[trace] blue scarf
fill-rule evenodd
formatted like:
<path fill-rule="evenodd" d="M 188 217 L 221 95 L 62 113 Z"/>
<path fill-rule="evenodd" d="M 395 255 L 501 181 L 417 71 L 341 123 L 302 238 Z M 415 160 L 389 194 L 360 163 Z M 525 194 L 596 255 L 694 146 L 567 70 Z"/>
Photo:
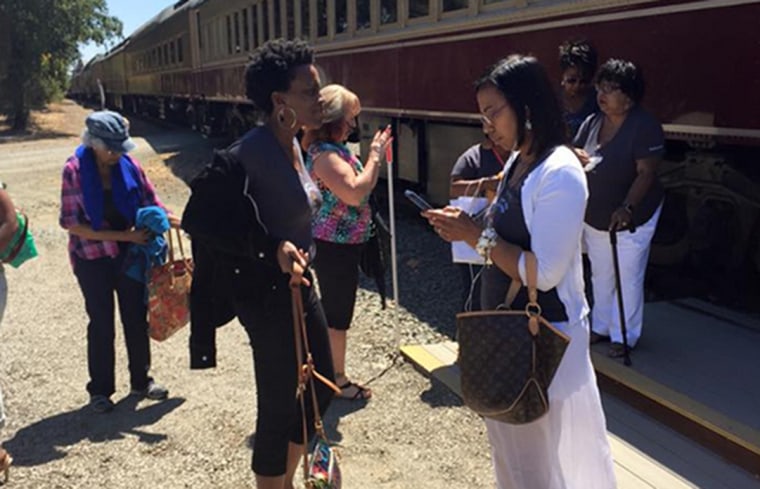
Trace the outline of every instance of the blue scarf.
<path fill-rule="evenodd" d="M 139 176 L 136 167 L 125 153 L 111 169 L 111 186 L 114 205 L 127 221 L 130 227 L 134 225 L 137 211 L 140 205 L 141 189 Z M 97 231 L 102 229 L 104 209 L 104 192 L 93 151 L 83 146 L 79 146 L 74 152 L 80 163 L 81 190 L 83 195 L 84 207 L 93 229 Z"/>
<path fill-rule="evenodd" d="M 144 229 L 150 232 L 151 236 L 146 244 L 131 244 L 125 262 L 125 272 L 127 276 L 143 283 L 147 283 L 150 269 L 165 263 L 168 249 L 164 234 L 170 227 L 166 212 L 158 206 L 149 206 L 141 208 L 137 211 L 135 225 L 136 229 Z"/>

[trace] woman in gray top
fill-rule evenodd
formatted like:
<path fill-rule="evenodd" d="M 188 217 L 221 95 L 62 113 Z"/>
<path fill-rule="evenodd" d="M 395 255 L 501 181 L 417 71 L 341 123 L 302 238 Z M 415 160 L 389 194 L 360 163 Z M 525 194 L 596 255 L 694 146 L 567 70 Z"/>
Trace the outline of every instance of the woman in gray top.
<path fill-rule="evenodd" d="M 601 66 L 596 76 L 597 95 L 600 111 L 588 117 L 581 126 L 573 144 L 579 148 L 586 170 L 589 192 L 583 239 L 591 264 L 594 301 L 592 313 L 591 343 L 609 338 L 612 343 L 608 354 L 613 358 L 624 355 L 619 313 L 616 303 L 616 289 L 609 232 L 616 231 L 617 237 L 622 293 L 625 306 L 628 343 L 631 347 L 635 346 L 641 334 L 643 319 L 643 294 L 644 276 L 651 242 L 662 207 L 663 191 L 657 177 L 657 167 L 664 153 L 664 136 L 660 123 L 639 105 L 645 89 L 640 70 L 632 62 L 612 58 Z"/>

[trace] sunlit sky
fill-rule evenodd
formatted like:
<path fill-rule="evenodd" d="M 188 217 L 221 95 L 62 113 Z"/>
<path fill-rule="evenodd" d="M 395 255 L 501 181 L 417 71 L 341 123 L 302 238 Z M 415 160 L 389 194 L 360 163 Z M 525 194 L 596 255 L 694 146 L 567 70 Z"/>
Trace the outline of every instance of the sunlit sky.
<path fill-rule="evenodd" d="M 176 0 L 106 0 L 109 14 L 118 18 L 123 22 L 123 36 L 126 37 L 148 20 L 157 14 L 166 7 L 176 2 Z M 88 43 L 80 46 L 80 52 L 85 63 L 95 55 L 107 51 L 107 47 Z"/>

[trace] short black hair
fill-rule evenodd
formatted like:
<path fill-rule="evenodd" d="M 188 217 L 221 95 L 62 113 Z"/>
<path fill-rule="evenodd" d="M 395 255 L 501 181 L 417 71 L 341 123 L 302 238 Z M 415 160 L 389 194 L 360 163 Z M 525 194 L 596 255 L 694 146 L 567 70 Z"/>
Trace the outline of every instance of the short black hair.
<path fill-rule="evenodd" d="M 583 76 L 591 79 L 596 71 L 597 65 L 597 54 L 593 46 L 585 40 L 575 40 L 571 41 L 566 41 L 559 46 L 559 61 L 560 67 L 563 72 L 569 68 L 576 67 L 581 71 Z"/>
<path fill-rule="evenodd" d="M 619 85 L 622 92 L 630 98 L 632 102 L 636 105 L 642 100 L 645 90 L 645 84 L 642 72 L 633 62 L 620 59 L 609 59 L 600 67 L 595 79 L 595 83 L 610 82 Z"/>
<path fill-rule="evenodd" d="M 314 60 L 314 49 L 306 42 L 299 39 L 290 40 L 282 39 L 275 39 L 267 42 L 253 51 L 250 56 L 250 60 L 245 69 L 246 96 L 253 102 L 255 106 L 269 115 L 274 110 L 271 98 L 272 93 L 278 91 L 283 92 L 288 90 L 294 77 L 294 69 L 300 66 L 312 64 Z"/>
<path fill-rule="evenodd" d="M 565 143 L 566 132 L 560 105 L 553 86 L 544 68 L 533 56 L 512 55 L 495 64 L 486 75 L 476 82 L 476 92 L 489 84 L 495 86 L 504 96 L 517 117 L 517 144 L 522 145 L 525 138 L 525 125 L 529 111 L 533 135 L 533 141 L 528 151 L 537 156 L 554 147 Z"/>

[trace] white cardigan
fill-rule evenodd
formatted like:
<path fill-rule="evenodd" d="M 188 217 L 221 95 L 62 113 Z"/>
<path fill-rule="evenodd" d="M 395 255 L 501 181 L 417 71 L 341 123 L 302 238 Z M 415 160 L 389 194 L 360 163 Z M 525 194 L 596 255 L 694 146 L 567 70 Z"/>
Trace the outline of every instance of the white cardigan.
<path fill-rule="evenodd" d="M 542 164 L 528 175 L 522 188 L 522 207 L 526 226 L 531 236 L 531 247 L 538 260 L 537 288 L 544 292 L 556 287 L 559 298 L 565 306 L 570 325 L 580 322 L 590 312 L 585 299 L 581 254 L 581 240 L 588 194 L 586 176 L 578 159 L 568 147 L 560 146 L 555 149 Z M 522 282 L 526 283 L 525 259 L 522 254 L 517 265 Z M 506 167 L 505 176 L 510 171 Z"/>

